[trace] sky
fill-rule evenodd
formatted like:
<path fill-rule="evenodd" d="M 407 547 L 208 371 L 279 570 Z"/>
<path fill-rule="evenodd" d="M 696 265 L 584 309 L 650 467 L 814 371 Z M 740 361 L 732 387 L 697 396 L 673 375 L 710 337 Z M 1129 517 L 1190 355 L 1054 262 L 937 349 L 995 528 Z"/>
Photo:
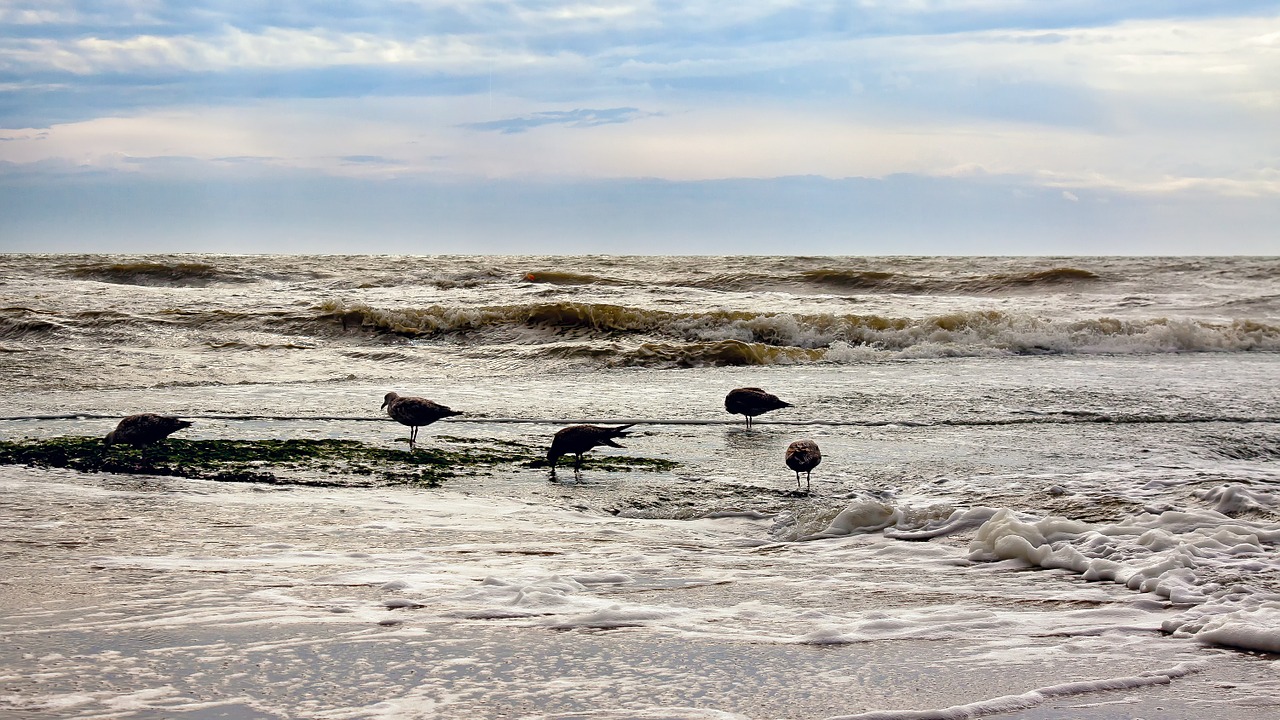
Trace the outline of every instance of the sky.
<path fill-rule="evenodd" d="M 0 0 L 0 252 L 451 253 L 913 255 L 1280 254 L 1280 2 L 1177 0 L 855 0 L 840 2 L 658 0 L 557 2 L 552 0 L 332 0 L 316 1 Z"/>

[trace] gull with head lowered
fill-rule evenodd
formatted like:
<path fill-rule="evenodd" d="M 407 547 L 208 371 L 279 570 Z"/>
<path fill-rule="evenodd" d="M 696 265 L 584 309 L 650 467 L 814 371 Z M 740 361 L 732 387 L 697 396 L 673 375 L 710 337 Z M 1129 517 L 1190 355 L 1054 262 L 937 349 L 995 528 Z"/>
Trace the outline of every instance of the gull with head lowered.
<path fill-rule="evenodd" d="M 634 424 L 612 427 L 592 425 L 574 425 L 562 429 L 555 434 L 552 444 L 548 452 L 547 459 L 551 466 L 551 474 L 554 478 L 556 465 L 561 456 L 572 454 L 576 456 L 574 467 L 576 474 L 581 468 L 583 454 L 597 446 L 601 445 L 618 448 L 624 448 L 614 439 L 628 436 L 626 430 Z"/>
<path fill-rule="evenodd" d="M 138 448 L 161 442 L 174 432 L 192 426 L 192 422 L 169 416 L 165 416 L 153 413 L 143 413 L 128 416 L 119 421 L 115 429 L 107 434 L 103 439 L 104 445 L 127 444 Z"/>

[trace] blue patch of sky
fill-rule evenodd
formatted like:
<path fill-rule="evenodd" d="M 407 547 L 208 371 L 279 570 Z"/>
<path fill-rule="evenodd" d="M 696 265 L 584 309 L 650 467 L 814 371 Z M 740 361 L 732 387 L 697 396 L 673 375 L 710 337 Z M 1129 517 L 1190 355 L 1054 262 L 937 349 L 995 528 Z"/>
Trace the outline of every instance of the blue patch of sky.
<path fill-rule="evenodd" d="M 721 20 L 714 14 L 691 19 L 683 2 L 660 2 L 653 13 L 642 15 L 647 21 L 628 28 L 626 19 L 608 23 L 526 19 L 521 10 L 557 8 L 561 3 L 517 2 L 477 2 L 443 6 L 396 2 L 246 2 L 162 3 L 143 14 L 123 12 L 114 15 L 99 2 L 72 3 L 84 21 L 37 24 L 1 24 L 5 38 L 70 38 L 90 36 L 118 40 L 141 34 L 215 36 L 231 26 L 250 33 L 276 28 L 367 33 L 396 39 L 430 35 L 487 34 L 540 43 L 566 44 L 584 49 L 604 47 L 607 42 L 653 43 L 684 38 L 727 43 L 773 42 L 828 33 L 856 37 L 908 34 L 928 34 L 1007 29 L 1052 29 L 1104 25 L 1131 19 L 1180 18 L 1273 14 L 1278 10 L 1275 0 L 1243 0 L 1209 3 L 1193 0 L 1155 0 L 1119 3 L 1084 0 L 1073 2 L 1033 2 L 922 11 L 894 7 L 858 8 L 848 3 L 802 4 L 761 13 L 742 20 Z"/>
<path fill-rule="evenodd" d="M 0 74 L 0 82 L 28 86 L 0 92 L 0 127 L 18 128 L 22 127 L 43 128 L 55 124 L 82 121 L 114 113 L 125 113 L 141 109 L 178 105 L 210 106 L 265 99 L 311 99 L 357 97 L 408 97 L 469 95 L 489 90 L 489 77 L 477 75 L 450 75 L 405 68 L 337 67 L 279 71 L 238 70 L 185 74 L 169 71 L 144 74 L 110 73 L 87 79 L 64 73 L 43 73 L 25 76 Z"/>

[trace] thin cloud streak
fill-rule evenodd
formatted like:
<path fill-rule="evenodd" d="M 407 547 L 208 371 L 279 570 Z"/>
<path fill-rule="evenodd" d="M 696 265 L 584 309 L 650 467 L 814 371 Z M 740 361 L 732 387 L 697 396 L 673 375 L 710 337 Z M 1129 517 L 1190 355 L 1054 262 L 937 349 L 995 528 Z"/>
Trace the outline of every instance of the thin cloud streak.
<path fill-rule="evenodd" d="M 462 124 L 464 128 L 481 131 L 494 131 L 504 134 L 522 133 L 534 128 L 546 125 L 560 125 L 565 127 L 580 128 L 596 127 L 601 125 L 625 123 L 651 115 L 630 107 L 601 109 L 576 109 L 568 111 L 544 111 L 521 117 Z"/>

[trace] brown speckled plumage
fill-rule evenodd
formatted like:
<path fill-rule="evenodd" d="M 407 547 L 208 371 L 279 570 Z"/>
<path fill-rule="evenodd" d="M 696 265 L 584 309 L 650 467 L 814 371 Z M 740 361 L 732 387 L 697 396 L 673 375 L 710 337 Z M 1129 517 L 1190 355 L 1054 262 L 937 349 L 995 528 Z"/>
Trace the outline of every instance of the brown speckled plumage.
<path fill-rule="evenodd" d="M 731 390 L 725 398 L 725 409 L 731 414 L 741 414 L 745 416 L 747 427 L 752 425 L 753 417 L 773 410 L 793 406 L 760 388 L 750 387 Z"/>
<path fill-rule="evenodd" d="M 382 407 L 386 409 L 389 416 L 398 422 L 411 428 L 409 443 L 410 451 L 414 448 L 419 427 L 431 424 L 443 418 L 463 414 L 425 398 L 408 396 L 403 397 L 394 392 L 389 392 L 385 395 Z"/>
<path fill-rule="evenodd" d="M 551 447 L 548 452 L 547 459 L 554 475 L 556 465 L 560 457 L 571 454 L 575 456 L 575 470 L 580 469 L 583 454 L 597 446 L 602 445 L 618 448 L 624 447 L 615 442 L 615 438 L 627 437 L 626 431 L 632 424 L 622 426 L 608 427 L 592 425 L 576 425 L 563 428 L 555 434 Z"/>
<path fill-rule="evenodd" d="M 154 444 L 164 440 L 172 433 L 193 425 L 191 421 L 180 420 L 176 417 L 159 415 L 152 413 L 140 413 L 123 418 L 113 430 L 105 436 L 103 441 L 105 445 L 124 444 L 140 447 Z"/>
<path fill-rule="evenodd" d="M 806 489 L 810 486 L 810 472 L 821 463 L 822 457 L 820 449 L 814 441 L 807 439 L 792 442 L 788 447 L 785 454 L 786 465 L 796 473 L 797 486 L 799 490 L 800 482 L 800 473 L 804 472 L 806 476 Z"/>

